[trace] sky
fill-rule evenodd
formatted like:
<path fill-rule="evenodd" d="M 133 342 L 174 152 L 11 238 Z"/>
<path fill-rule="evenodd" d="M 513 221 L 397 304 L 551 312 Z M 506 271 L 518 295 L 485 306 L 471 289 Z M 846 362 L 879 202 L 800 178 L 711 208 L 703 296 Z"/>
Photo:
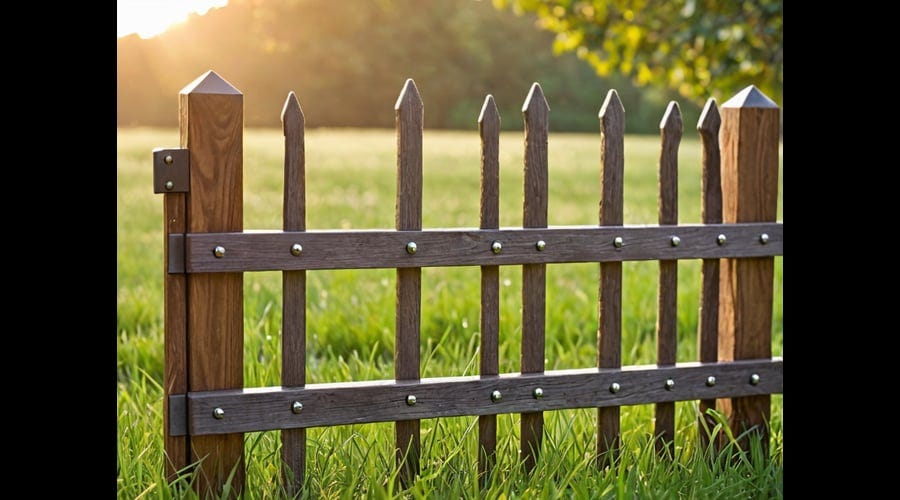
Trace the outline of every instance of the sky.
<path fill-rule="evenodd" d="M 122 37 L 136 32 L 141 38 L 150 38 L 161 33 L 174 24 L 186 21 L 190 13 L 204 14 L 211 8 L 225 6 L 229 0 L 117 0 L 117 37 Z"/>

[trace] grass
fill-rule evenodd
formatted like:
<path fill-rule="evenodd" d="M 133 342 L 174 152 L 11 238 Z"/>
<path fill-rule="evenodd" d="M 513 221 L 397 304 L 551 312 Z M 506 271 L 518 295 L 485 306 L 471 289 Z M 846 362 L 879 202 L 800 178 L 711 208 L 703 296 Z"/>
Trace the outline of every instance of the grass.
<path fill-rule="evenodd" d="M 696 401 L 676 404 L 676 460 L 661 460 L 652 453 L 653 406 L 622 407 L 623 453 L 613 469 L 597 469 L 593 459 L 596 430 L 596 410 L 568 410 L 545 413 L 545 438 L 540 460 L 531 475 L 523 472 L 518 461 L 518 414 L 498 416 L 498 463 L 487 490 L 479 492 L 477 481 L 477 417 L 422 420 L 422 475 L 411 489 L 401 492 L 394 487 L 393 426 L 389 422 L 308 430 L 307 494 L 311 498 L 624 498 L 763 498 L 783 496 L 783 396 L 772 397 L 771 461 L 732 459 L 730 452 L 712 456 L 698 446 Z M 152 194 L 151 149 L 179 145 L 176 129 L 120 129 L 117 134 L 117 490 L 119 499 L 192 497 L 189 474 L 170 485 L 165 481 L 162 437 L 163 303 L 162 278 L 162 197 Z M 312 383 L 393 378 L 394 270 L 344 271 L 308 272 L 308 381 Z M 314 130 L 306 133 L 308 229 L 394 227 L 396 140 L 391 130 Z M 422 326 L 422 377 L 477 374 L 480 277 L 477 268 L 423 269 Z M 427 227 L 478 227 L 479 147 L 477 132 L 425 131 L 423 226 Z M 597 264 L 554 264 L 547 269 L 547 370 L 596 366 Z M 599 135 L 555 133 L 550 136 L 549 220 L 551 225 L 596 224 L 598 207 Z M 245 274 L 245 383 L 248 387 L 280 384 L 280 273 Z M 248 229 L 280 229 L 283 137 L 278 130 L 246 130 L 244 142 L 244 226 Z M 623 306 L 623 364 L 655 363 L 656 262 L 624 263 Z M 658 137 L 626 137 L 625 218 L 626 224 L 656 223 Z M 245 498 L 280 498 L 278 432 L 246 434 L 247 477 Z M 518 372 L 521 325 L 520 267 L 501 267 L 501 372 Z M 522 225 L 522 135 L 511 131 L 501 138 L 501 226 Z M 678 361 L 695 361 L 700 261 L 679 261 Z M 695 136 L 686 136 L 680 151 L 679 220 L 684 223 L 700 222 L 699 144 Z M 783 356 L 783 258 L 777 257 L 772 349 L 775 356 Z M 779 220 L 782 216 L 783 195 L 779 194 Z"/>

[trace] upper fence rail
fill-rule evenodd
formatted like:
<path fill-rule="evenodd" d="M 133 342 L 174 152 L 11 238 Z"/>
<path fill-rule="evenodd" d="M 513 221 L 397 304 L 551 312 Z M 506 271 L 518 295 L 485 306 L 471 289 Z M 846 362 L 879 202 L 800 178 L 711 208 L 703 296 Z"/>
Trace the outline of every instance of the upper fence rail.
<path fill-rule="evenodd" d="M 543 228 L 508 228 L 492 230 L 438 229 L 415 231 L 367 230 L 266 231 L 235 233 L 193 233 L 170 236 L 169 243 L 172 248 L 183 248 L 184 261 L 170 261 L 169 273 L 198 273 L 306 270 L 394 268 L 533 264 L 759 257 L 783 255 L 783 223 L 745 223 L 740 224 L 690 224 L 663 226 L 563 226 Z"/>

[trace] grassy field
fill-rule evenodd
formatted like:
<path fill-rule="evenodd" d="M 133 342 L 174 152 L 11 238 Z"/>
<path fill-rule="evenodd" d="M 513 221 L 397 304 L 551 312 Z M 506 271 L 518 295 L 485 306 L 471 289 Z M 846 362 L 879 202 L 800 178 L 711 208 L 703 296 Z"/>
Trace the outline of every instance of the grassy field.
<path fill-rule="evenodd" d="M 308 431 L 308 496 L 312 498 L 561 498 L 766 498 L 783 496 L 783 397 L 777 394 L 773 399 L 770 447 L 773 459 L 765 464 L 709 456 L 697 445 L 697 402 L 677 403 L 676 460 L 660 460 L 652 454 L 653 406 L 622 407 L 623 454 L 617 468 L 598 471 L 593 460 L 596 432 L 596 410 L 569 410 L 545 413 L 545 444 L 535 472 L 525 475 L 518 465 L 518 415 L 498 416 L 498 464 L 488 489 L 479 493 L 477 481 L 477 417 L 422 420 L 422 468 L 420 480 L 406 493 L 394 490 L 393 423 L 333 427 Z M 151 148 L 178 145 L 178 132 L 172 129 L 119 129 L 117 135 L 117 490 L 119 498 L 180 498 L 190 494 L 164 480 L 162 433 L 163 301 L 162 280 L 162 196 L 152 194 Z M 312 383 L 393 378 L 394 270 L 308 272 L 308 381 Z M 314 130 L 307 133 L 307 228 L 394 228 L 396 140 L 392 130 Z M 479 268 L 423 269 L 421 375 L 427 377 L 478 374 Z M 596 367 L 597 295 L 598 264 L 554 264 L 547 267 L 546 369 Z M 474 132 L 425 132 L 423 227 L 478 227 L 480 142 Z M 549 225 L 597 224 L 600 134 L 550 134 Z M 280 385 L 280 273 L 245 274 L 245 386 Z M 246 229 L 281 229 L 283 136 L 279 130 L 246 130 L 244 142 L 244 205 Z M 655 363 L 656 262 L 635 262 L 623 264 L 623 365 Z M 656 224 L 658 137 L 626 137 L 625 224 Z M 521 268 L 501 267 L 500 373 L 518 371 L 521 325 Z M 246 434 L 247 474 L 246 498 L 278 498 L 278 432 Z M 501 138 L 501 226 L 522 226 L 522 133 L 510 131 Z M 679 261 L 678 361 L 695 361 L 700 261 Z M 680 148 L 679 222 L 700 222 L 699 142 L 689 133 Z M 772 354 L 783 357 L 783 257 L 776 258 Z M 779 194 L 779 220 L 783 219 L 783 195 Z"/>

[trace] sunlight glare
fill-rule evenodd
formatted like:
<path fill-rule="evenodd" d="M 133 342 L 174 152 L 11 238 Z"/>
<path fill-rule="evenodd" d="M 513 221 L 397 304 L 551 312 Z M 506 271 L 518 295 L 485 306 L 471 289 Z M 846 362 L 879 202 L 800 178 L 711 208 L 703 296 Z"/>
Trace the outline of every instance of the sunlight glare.
<path fill-rule="evenodd" d="M 190 13 L 205 14 L 212 8 L 227 6 L 228 0 L 117 0 L 117 37 L 121 37 L 136 33 L 142 38 L 150 38 L 160 34 L 173 25 L 186 21 Z"/>

